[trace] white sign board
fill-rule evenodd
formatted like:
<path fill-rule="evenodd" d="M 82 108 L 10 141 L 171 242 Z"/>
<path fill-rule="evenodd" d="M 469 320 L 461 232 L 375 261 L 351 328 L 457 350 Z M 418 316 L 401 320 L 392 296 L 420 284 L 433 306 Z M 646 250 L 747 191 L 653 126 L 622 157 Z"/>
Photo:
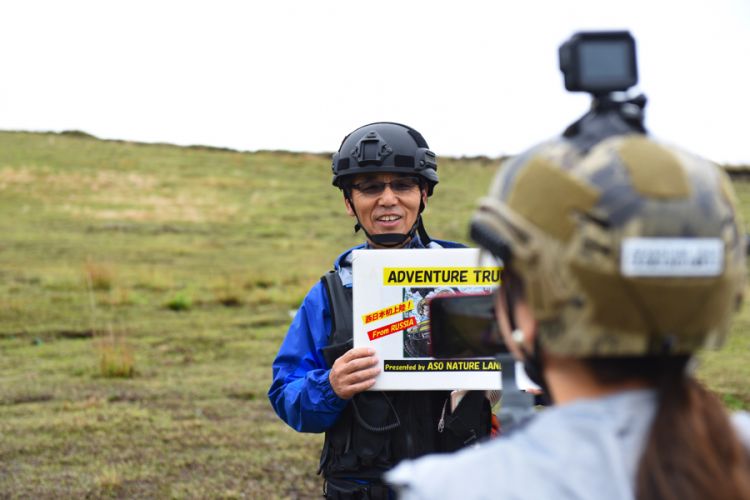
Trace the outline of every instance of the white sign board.
<path fill-rule="evenodd" d="M 498 362 L 492 358 L 460 359 L 436 359 L 429 356 L 429 331 L 428 302 L 434 296 L 461 293 L 487 293 L 497 286 L 500 269 L 495 262 L 479 262 L 479 249 L 423 249 L 373 250 L 353 251 L 353 337 L 354 347 L 370 347 L 376 349 L 382 370 L 372 390 L 409 390 L 500 389 L 501 382 Z"/>

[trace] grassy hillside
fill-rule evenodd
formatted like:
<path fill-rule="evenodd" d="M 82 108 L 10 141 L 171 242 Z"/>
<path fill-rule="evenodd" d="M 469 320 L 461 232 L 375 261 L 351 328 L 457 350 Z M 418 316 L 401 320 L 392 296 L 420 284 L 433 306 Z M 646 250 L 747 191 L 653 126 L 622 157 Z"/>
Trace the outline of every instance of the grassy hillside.
<path fill-rule="evenodd" d="M 98 141 L 90 137 L 0 132 L 0 497 L 301 497 L 316 496 L 321 485 L 316 473 L 321 436 L 296 434 L 277 418 L 264 396 L 270 382 L 270 365 L 290 319 L 290 313 L 339 252 L 358 242 L 338 191 L 330 186 L 330 159 L 321 155 L 237 152 Z M 426 214 L 427 228 L 434 237 L 466 241 L 466 222 L 477 197 L 485 192 L 496 166 L 495 162 L 453 160 L 440 163 L 441 182 Z M 744 309 L 728 349 L 705 355 L 700 374 L 732 407 L 750 408 L 750 365 L 747 361 L 750 313 Z M 746 218 L 750 221 L 750 184 L 736 184 Z"/>
<path fill-rule="evenodd" d="M 319 492 L 316 468 L 320 437 L 295 434 L 276 417 L 264 396 L 270 382 L 270 365 L 290 319 L 289 314 L 340 251 L 358 242 L 337 190 L 330 186 L 330 159 L 322 156 L 275 153 L 242 154 L 233 152 L 103 142 L 83 137 L 0 132 L 0 336 L 0 493 L 24 496 L 97 495 L 203 497 L 229 496 L 296 496 Z M 477 192 L 485 191 L 492 169 L 484 165 L 447 164 L 443 167 L 442 206 L 437 203 L 429 223 L 438 237 L 465 239 L 464 221 Z M 132 363 L 133 377 L 104 377 L 108 373 L 127 372 Z"/>

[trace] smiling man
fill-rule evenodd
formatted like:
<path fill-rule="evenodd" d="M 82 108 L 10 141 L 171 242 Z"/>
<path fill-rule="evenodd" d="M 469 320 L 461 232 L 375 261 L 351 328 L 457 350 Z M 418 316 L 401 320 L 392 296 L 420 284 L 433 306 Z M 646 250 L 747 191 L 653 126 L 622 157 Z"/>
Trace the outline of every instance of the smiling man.
<path fill-rule="evenodd" d="M 427 198 L 425 183 L 417 176 L 406 176 L 402 174 L 376 173 L 374 174 L 360 174 L 354 177 L 354 182 L 346 184 L 348 195 L 345 199 L 347 211 L 350 215 L 356 218 L 368 236 L 368 240 L 375 246 L 387 246 L 400 240 L 400 237 L 394 238 L 393 243 L 381 241 L 380 245 L 372 241 L 370 237 L 394 234 L 407 236 L 407 240 L 414 236 L 409 233 L 417 222 L 421 209 L 425 205 Z"/>
<path fill-rule="evenodd" d="M 333 269 L 316 283 L 305 298 L 290 327 L 273 365 L 273 380 L 268 396 L 278 415 L 291 427 L 302 432 L 326 432 L 320 465 L 325 481 L 324 491 L 327 498 L 388 498 L 392 493 L 381 482 L 381 475 L 401 460 L 439 451 L 450 451 L 490 433 L 490 409 L 482 392 L 470 392 L 451 415 L 447 403 L 449 391 L 394 392 L 368 391 L 380 371 L 376 354 L 369 348 L 352 348 L 352 250 L 363 248 L 455 248 L 463 245 L 447 241 L 431 240 L 425 231 L 421 215 L 438 181 L 436 157 L 418 131 L 396 123 L 380 122 L 363 126 L 346 136 L 333 159 L 333 185 L 342 190 L 346 212 L 356 220 L 355 231 L 363 230 L 367 242 L 345 252 L 336 259 Z"/>

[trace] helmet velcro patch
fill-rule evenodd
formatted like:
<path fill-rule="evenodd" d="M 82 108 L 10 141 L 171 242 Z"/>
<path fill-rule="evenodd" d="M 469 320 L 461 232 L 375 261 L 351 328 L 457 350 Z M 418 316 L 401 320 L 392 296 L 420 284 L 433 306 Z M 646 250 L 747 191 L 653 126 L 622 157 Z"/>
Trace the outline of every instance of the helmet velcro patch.
<path fill-rule="evenodd" d="M 691 190 L 687 174 L 676 156 L 665 148 L 643 136 L 634 135 L 623 139 L 617 149 L 630 176 L 633 188 L 644 196 L 654 198 L 686 198 L 690 196 Z"/>
<path fill-rule="evenodd" d="M 594 187 L 570 175 L 548 159 L 535 155 L 527 163 L 518 174 L 506 204 L 527 220 L 558 240 L 568 241 L 575 228 L 574 213 L 590 211 L 598 199 L 600 194 Z"/>

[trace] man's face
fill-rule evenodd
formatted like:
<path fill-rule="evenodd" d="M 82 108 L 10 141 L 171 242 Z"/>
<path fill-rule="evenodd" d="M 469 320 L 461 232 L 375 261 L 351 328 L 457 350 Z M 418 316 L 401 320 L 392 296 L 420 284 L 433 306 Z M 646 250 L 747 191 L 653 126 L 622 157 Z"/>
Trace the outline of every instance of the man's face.
<path fill-rule="evenodd" d="M 361 225 L 371 235 L 391 233 L 396 233 L 407 234 L 416 221 L 419 214 L 420 201 L 426 205 L 427 199 L 426 189 L 420 189 L 419 177 L 400 174 L 381 173 L 357 175 L 353 181 L 351 191 L 351 200 Z M 347 199 L 345 200 L 347 211 L 351 216 L 356 217 Z M 375 243 L 370 242 L 371 246 L 378 247 Z"/>

